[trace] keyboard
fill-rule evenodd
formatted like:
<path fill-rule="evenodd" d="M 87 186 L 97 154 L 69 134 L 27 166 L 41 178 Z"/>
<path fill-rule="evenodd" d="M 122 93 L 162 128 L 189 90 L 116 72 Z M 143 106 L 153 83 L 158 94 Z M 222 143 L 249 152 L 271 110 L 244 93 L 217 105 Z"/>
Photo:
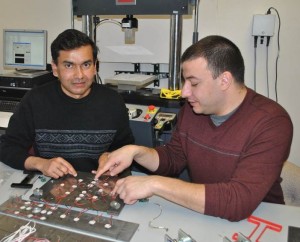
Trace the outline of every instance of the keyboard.
<path fill-rule="evenodd" d="M 5 100 L 0 100 L 0 111 L 5 112 L 12 112 L 12 113 L 14 112 L 16 108 L 19 103 L 19 101 Z"/>

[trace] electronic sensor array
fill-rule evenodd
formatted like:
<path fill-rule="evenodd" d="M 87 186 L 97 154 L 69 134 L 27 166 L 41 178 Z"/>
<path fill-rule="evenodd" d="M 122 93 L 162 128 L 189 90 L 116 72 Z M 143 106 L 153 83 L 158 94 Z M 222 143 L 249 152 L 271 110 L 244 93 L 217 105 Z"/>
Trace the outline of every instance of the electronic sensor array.
<path fill-rule="evenodd" d="M 48 181 L 42 186 L 33 190 L 33 194 L 30 196 L 30 200 L 22 200 L 21 197 L 12 197 L 0 206 L 0 214 L 10 219 L 18 220 L 18 224 L 23 222 L 23 226 L 29 223 L 37 230 L 37 235 L 41 235 L 49 241 L 62 241 L 61 238 L 69 236 L 70 232 L 74 232 L 83 238 L 91 238 L 92 240 L 83 239 L 82 241 L 94 241 L 93 238 L 104 239 L 99 241 L 119 241 L 126 242 L 130 240 L 138 228 L 139 224 L 120 220 L 113 218 L 119 214 L 124 206 L 123 201 L 117 197 L 111 196 L 111 192 L 114 187 L 118 177 L 102 176 L 96 181 L 91 173 L 79 172 L 76 178 L 70 175 L 57 179 L 52 179 Z M 4 229 L 0 233 L 7 236 L 13 231 L 6 226 L 5 219 L 0 221 L 0 227 Z M 53 238 L 53 232 L 48 231 L 56 231 L 61 239 Z M 34 240 L 23 240 L 26 241 L 36 241 Z"/>

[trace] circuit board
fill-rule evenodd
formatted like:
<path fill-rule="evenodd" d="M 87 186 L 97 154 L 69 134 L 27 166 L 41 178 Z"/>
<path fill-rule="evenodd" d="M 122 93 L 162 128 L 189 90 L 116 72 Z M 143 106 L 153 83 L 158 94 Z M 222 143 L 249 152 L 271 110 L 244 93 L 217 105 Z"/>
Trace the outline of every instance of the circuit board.
<path fill-rule="evenodd" d="M 51 204 L 43 203 L 36 201 L 30 201 L 22 200 L 21 197 L 15 197 L 8 200 L 0 206 L 0 218 L 6 217 L 10 217 L 21 220 L 31 221 L 39 225 L 43 225 L 39 231 L 40 236 L 46 237 L 53 236 L 52 231 L 59 230 L 60 237 L 67 236 L 72 233 L 76 233 L 79 237 L 83 236 L 102 239 L 104 241 L 110 240 L 127 242 L 131 240 L 139 225 L 135 223 L 114 219 L 113 215 L 106 217 L 102 212 L 91 213 L 85 208 L 72 208 L 68 207 L 66 208 Z M 11 232 L 11 228 L 7 227 L 6 219 L 0 221 L 0 227 L 3 228 L 5 234 L 10 234 L 7 232 Z M 95 241 L 93 240 L 59 240 L 56 236 L 54 239 L 48 241 Z M 49 227 L 49 230 L 45 229 L 44 226 Z"/>
<path fill-rule="evenodd" d="M 68 175 L 58 179 L 51 179 L 31 195 L 30 199 L 34 201 L 38 201 L 50 204 L 64 205 L 71 208 L 75 207 L 85 209 L 99 211 L 118 216 L 124 206 L 124 202 L 118 197 L 111 196 L 111 192 L 114 187 L 118 177 L 102 176 L 96 181 L 93 174 L 85 172 L 78 172 L 76 177 Z"/>

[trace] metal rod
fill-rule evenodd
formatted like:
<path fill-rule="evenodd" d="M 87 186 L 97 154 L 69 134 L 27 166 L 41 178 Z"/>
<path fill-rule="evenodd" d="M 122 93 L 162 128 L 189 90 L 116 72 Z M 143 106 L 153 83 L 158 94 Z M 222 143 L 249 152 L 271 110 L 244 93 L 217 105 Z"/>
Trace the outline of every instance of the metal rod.
<path fill-rule="evenodd" d="M 93 23 L 94 25 L 93 20 L 93 16 L 91 15 L 83 15 L 82 18 L 82 32 L 86 34 L 93 40 L 94 40 Z"/>
<path fill-rule="evenodd" d="M 180 88 L 180 57 L 181 53 L 182 31 L 182 15 L 178 14 L 178 12 L 174 12 L 171 16 L 170 39 L 170 43 L 169 74 L 169 79 L 168 88 L 171 90 L 179 90 Z"/>

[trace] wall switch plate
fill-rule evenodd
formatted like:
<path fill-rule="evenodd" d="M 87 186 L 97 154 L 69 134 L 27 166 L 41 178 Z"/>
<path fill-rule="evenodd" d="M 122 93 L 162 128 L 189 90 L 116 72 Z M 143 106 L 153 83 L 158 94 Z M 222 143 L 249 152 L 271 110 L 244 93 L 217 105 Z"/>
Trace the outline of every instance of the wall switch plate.
<path fill-rule="evenodd" d="M 268 15 L 262 14 L 258 14 L 253 16 L 252 36 L 272 36 L 274 35 L 275 19 L 275 15 L 269 14 Z"/>

